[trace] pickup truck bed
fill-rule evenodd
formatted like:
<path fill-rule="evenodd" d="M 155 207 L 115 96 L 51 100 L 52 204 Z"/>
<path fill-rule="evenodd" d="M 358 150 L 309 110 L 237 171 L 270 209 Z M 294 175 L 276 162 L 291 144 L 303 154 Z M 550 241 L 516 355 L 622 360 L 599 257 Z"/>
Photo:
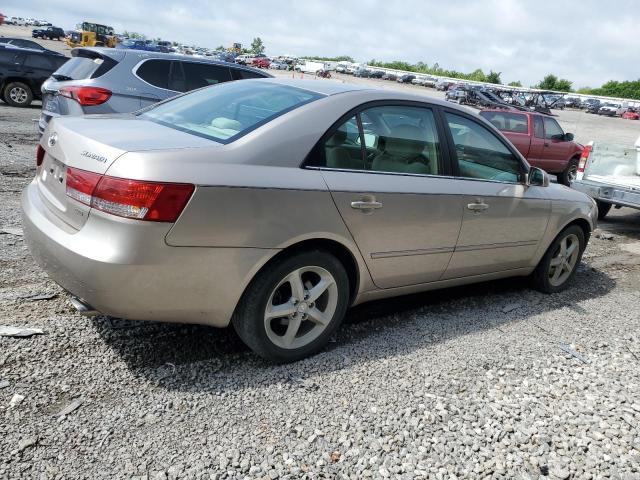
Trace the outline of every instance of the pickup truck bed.
<path fill-rule="evenodd" d="M 599 210 L 599 219 L 604 218 L 613 205 L 625 206 L 640 209 L 640 137 L 634 147 L 628 147 L 590 142 L 585 149 L 579 163 L 578 173 L 575 181 L 571 183 L 571 187 L 589 195 L 597 201 Z"/>

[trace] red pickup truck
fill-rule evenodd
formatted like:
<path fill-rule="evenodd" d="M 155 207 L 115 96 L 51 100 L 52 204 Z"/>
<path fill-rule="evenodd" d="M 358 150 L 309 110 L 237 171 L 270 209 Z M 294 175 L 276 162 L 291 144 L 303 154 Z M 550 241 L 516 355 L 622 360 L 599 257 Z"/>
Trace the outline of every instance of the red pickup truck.
<path fill-rule="evenodd" d="M 529 162 L 533 166 L 541 168 L 552 174 L 557 175 L 558 181 L 568 186 L 576 178 L 578 163 L 584 147 L 573 141 L 573 134 L 565 132 L 554 118 L 540 113 L 487 109 L 480 111 L 480 115 L 490 122 L 504 134 Z"/>

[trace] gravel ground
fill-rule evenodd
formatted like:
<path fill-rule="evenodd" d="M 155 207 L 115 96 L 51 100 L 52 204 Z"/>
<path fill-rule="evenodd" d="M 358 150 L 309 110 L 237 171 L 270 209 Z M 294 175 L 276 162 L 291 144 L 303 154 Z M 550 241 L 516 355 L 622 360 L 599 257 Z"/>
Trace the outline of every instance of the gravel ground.
<path fill-rule="evenodd" d="M 445 290 L 364 305 L 353 310 L 330 346 L 317 356 L 288 366 L 269 366 L 246 349 L 231 331 L 194 326 L 128 322 L 99 317 L 90 320 L 75 314 L 65 294 L 33 263 L 20 235 L 0 233 L 0 324 L 44 329 L 44 334 L 27 338 L 0 338 L 0 478 L 137 478 L 141 479 L 192 478 L 519 478 L 640 478 L 640 212 L 624 209 L 614 211 L 590 243 L 574 287 L 561 294 L 548 296 L 529 290 L 523 280 L 511 280 Z M 18 110 L 0 103 L 0 230 L 20 229 L 19 193 L 34 175 L 35 128 L 31 120 L 38 116 L 38 108 Z"/>

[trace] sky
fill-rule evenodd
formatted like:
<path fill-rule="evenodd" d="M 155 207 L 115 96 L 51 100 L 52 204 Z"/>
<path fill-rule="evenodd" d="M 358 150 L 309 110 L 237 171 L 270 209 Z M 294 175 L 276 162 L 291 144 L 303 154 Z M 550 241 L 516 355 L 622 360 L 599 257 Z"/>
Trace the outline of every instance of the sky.
<path fill-rule="evenodd" d="M 150 0 L 103 2 L 84 2 L 76 0 L 4 0 L 0 7 L 5 15 L 42 18 L 68 30 L 80 21 L 89 20 L 113 26 L 118 33 L 125 30 L 143 33 L 148 37 L 213 48 L 238 42 L 248 47 L 254 37 L 262 37 L 268 55 L 328 56 L 349 55 L 362 62 L 371 60 L 437 63 L 443 68 L 469 72 L 478 68 L 500 72 L 503 83 L 518 80 L 526 86 L 533 85 L 549 73 L 571 80 L 574 88 L 599 86 L 609 80 L 637 80 L 640 76 L 640 32 L 637 22 L 640 0 L 273 0 L 182 1 Z"/>

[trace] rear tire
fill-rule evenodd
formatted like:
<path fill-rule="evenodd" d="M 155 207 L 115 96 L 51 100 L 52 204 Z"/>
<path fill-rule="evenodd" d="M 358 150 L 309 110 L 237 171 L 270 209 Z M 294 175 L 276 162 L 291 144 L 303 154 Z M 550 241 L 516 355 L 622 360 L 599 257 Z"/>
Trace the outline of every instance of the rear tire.
<path fill-rule="evenodd" d="M 586 244 L 584 231 L 576 225 L 571 225 L 563 230 L 552 243 L 531 276 L 532 286 L 537 290 L 546 293 L 556 293 L 565 290 L 570 284 L 574 277 L 578 266 L 581 260 Z"/>
<path fill-rule="evenodd" d="M 579 161 L 577 158 L 572 158 L 569 162 L 567 166 L 563 172 L 558 176 L 559 182 L 566 186 L 570 186 L 572 181 L 576 181 L 578 165 Z"/>
<path fill-rule="evenodd" d="M 256 353 L 267 360 L 278 363 L 292 362 L 314 354 L 324 347 L 343 320 L 349 301 L 349 281 L 345 268 L 337 258 L 324 251 L 317 250 L 306 252 L 300 252 L 278 260 L 258 273 L 243 295 L 232 318 L 232 324 L 241 339 Z"/>
<path fill-rule="evenodd" d="M 596 199 L 596 203 L 598 208 L 598 220 L 600 220 L 604 219 L 611 209 L 613 205 L 610 203 L 604 202 L 597 200 Z"/>
<path fill-rule="evenodd" d="M 3 91 L 4 100 L 8 104 L 15 107 L 27 107 L 33 102 L 33 93 L 28 85 L 21 82 L 11 82 L 6 85 Z"/>

